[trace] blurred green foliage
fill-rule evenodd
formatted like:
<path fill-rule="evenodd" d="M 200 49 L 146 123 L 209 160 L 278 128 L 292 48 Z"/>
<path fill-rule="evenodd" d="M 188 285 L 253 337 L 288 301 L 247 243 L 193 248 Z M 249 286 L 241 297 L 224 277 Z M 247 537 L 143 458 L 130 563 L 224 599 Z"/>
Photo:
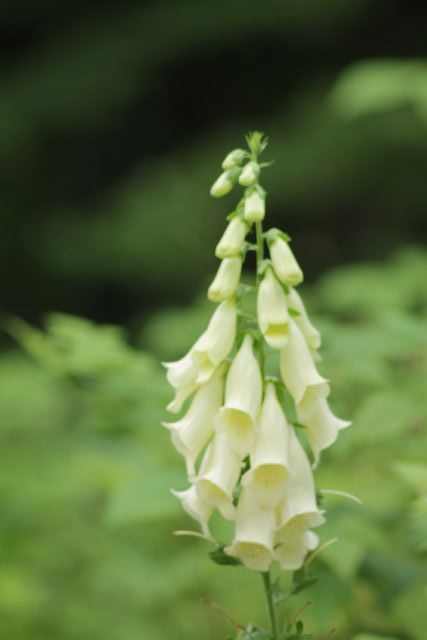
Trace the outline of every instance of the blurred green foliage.
<path fill-rule="evenodd" d="M 224 606 L 239 622 L 246 623 L 249 615 L 262 624 L 265 614 L 261 581 L 241 568 L 219 567 L 209 560 L 207 543 L 171 536 L 174 530 L 194 527 L 168 489 L 185 487 L 185 472 L 160 423 L 170 393 L 157 359 L 173 357 L 191 344 L 211 313 L 210 304 L 197 300 L 191 307 L 167 309 L 152 316 L 140 333 L 140 344 L 154 356 L 128 346 L 119 328 L 96 325 L 79 317 L 57 314 L 48 317 L 44 332 L 14 320 L 9 328 L 24 349 L 4 355 L 0 364 L 1 462 L 0 588 L 1 637 L 16 640 L 76 639 L 107 640 L 150 638 L 221 638 L 233 631 L 226 618 L 199 601 L 202 597 Z M 307 291 L 308 306 L 324 335 L 322 371 L 334 381 L 333 403 L 339 414 L 353 419 L 354 424 L 325 455 L 316 477 L 319 489 L 337 488 L 357 494 L 364 502 L 363 508 L 336 496 L 323 496 L 329 520 L 319 531 L 323 541 L 338 535 L 339 541 L 324 551 L 314 565 L 320 582 L 283 604 L 283 614 L 288 621 L 308 600 L 312 603 L 302 614 L 308 630 L 320 638 L 334 628 L 337 640 L 384 638 L 422 640 L 427 623 L 427 404 L 424 397 L 427 372 L 427 253 L 408 248 L 386 264 L 376 263 L 345 267 L 328 273 Z"/>

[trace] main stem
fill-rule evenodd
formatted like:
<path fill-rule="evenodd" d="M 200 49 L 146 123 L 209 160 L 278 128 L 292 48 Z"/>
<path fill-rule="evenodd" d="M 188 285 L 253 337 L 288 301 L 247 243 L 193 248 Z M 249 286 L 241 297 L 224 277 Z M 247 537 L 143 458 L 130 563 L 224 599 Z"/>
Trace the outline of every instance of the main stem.
<path fill-rule="evenodd" d="M 256 276 L 257 294 L 261 278 L 260 273 L 259 273 L 261 264 L 264 258 L 264 242 L 262 224 L 261 220 L 255 223 L 256 229 Z M 264 342 L 262 336 L 259 342 L 260 364 L 262 377 L 264 377 L 265 361 L 264 346 Z"/>
<path fill-rule="evenodd" d="M 266 595 L 271 628 L 272 636 L 273 640 L 279 640 L 274 604 L 273 599 L 272 588 L 271 584 L 270 571 L 262 573 L 262 574 Z"/>

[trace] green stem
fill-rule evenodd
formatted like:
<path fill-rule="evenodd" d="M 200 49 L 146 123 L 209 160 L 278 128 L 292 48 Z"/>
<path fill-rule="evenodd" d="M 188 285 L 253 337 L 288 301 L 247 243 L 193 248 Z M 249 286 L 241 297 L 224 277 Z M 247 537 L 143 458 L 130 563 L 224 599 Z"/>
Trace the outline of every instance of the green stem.
<path fill-rule="evenodd" d="M 272 635 L 272 640 L 279 640 L 274 604 L 273 599 L 272 589 L 270 575 L 270 571 L 262 573 L 262 576 L 266 594 L 268 609 L 269 616 Z"/>
<path fill-rule="evenodd" d="M 263 236 L 262 221 L 255 222 L 256 228 L 256 244 L 257 248 L 256 255 L 256 285 L 257 293 L 258 295 L 258 290 L 261 279 L 259 272 L 261 264 L 264 258 L 264 240 Z M 264 379 L 265 364 L 264 341 L 261 335 L 261 338 L 259 344 L 260 364 L 261 374 Z"/>

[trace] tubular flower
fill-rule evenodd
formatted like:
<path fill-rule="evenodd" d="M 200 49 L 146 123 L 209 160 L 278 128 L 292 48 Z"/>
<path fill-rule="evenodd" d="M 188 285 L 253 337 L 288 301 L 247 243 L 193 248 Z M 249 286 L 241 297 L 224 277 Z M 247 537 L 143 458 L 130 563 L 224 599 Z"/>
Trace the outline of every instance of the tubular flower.
<path fill-rule="evenodd" d="M 217 421 L 217 428 L 224 431 L 228 434 L 231 446 L 241 455 L 247 455 L 254 438 L 256 421 L 260 407 L 262 395 L 262 379 L 258 362 L 253 352 L 253 340 L 250 335 L 246 335 L 240 348 L 230 367 L 226 380 L 224 406 L 220 409 Z"/>
<path fill-rule="evenodd" d="M 320 348 L 321 342 L 321 337 L 319 332 L 312 324 L 309 319 L 303 302 L 299 294 L 294 288 L 290 288 L 287 298 L 288 307 L 299 313 L 294 318 L 295 324 L 297 325 L 304 337 L 309 349 L 314 351 Z"/>
<path fill-rule="evenodd" d="M 263 233 L 262 223 L 265 213 L 265 192 L 259 183 L 260 172 L 267 164 L 257 160 L 267 143 L 261 134 L 254 132 L 248 137 L 249 151 L 234 149 L 222 163 L 224 171 L 211 189 L 215 197 L 225 194 L 239 181 L 246 189 L 214 251 L 222 261 L 208 292 L 208 299 L 217 304 L 207 328 L 184 357 L 177 361 L 165 363 L 168 381 L 176 392 L 167 409 L 175 413 L 180 412 L 186 400 L 192 397 L 185 414 L 176 421 L 164 424 L 170 431 L 173 444 L 185 459 L 190 487 L 184 491 L 174 492 L 184 508 L 199 524 L 205 537 L 212 540 L 208 524 L 214 511 L 234 523 L 234 534 L 220 546 L 220 553 L 235 557 L 250 570 L 268 572 L 273 560 L 284 570 L 295 570 L 303 566 L 307 553 L 317 546 L 319 537 L 311 530 L 325 522 L 325 515 L 318 505 L 311 460 L 317 465 L 321 451 L 332 444 L 340 431 L 350 423 L 335 417 L 328 406 L 329 383 L 317 370 L 315 363 L 321 340 L 319 333 L 309 320 L 303 301 L 294 287 L 302 282 L 303 274 L 288 244 L 288 237 L 276 228 Z M 255 250 L 257 259 L 256 286 L 238 284 L 246 254 Z M 275 351 L 280 363 L 273 379 L 264 374 L 275 365 L 268 357 Z M 301 430 L 302 426 L 312 452 L 309 459 L 300 441 Z M 295 426 L 289 421 L 288 402 L 294 405 L 289 408 L 301 424 Z M 243 299 L 255 289 L 256 315 L 252 298 Z M 269 249 L 269 260 L 264 260 L 265 240 Z M 246 238 L 254 230 L 257 236 L 247 243 Z"/>
<path fill-rule="evenodd" d="M 314 456 L 314 463 L 316 467 L 320 458 L 321 451 L 332 445 L 337 439 L 339 431 L 349 426 L 351 422 L 340 419 L 333 414 L 325 398 L 321 398 L 313 403 L 314 407 L 309 407 L 305 413 L 303 410 L 298 411 L 298 419 L 305 425 L 308 440 Z"/>
<path fill-rule="evenodd" d="M 257 307 L 258 325 L 268 345 L 274 349 L 280 349 L 284 347 L 288 341 L 289 325 L 289 318 L 285 294 L 281 286 L 274 275 L 273 270 L 268 268 L 262 280 L 258 290 Z"/>
<path fill-rule="evenodd" d="M 293 253 L 289 246 L 288 242 L 279 234 L 272 234 L 272 239 L 269 243 L 269 249 L 274 271 L 281 282 L 286 285 L 295 286 L 299 284 L 303 281 L 303 273 L 297 262 Z"/>
<path fill-rule="evenodd" d="M 235 537 L 231 545 L 225 549 L 226 553 L 239 558 L 244 565 L 255 571 L 268 571 L 273 558 L 273 544 L 275 517 L 274 510 L 266 509 L 259 505 L 251 488 L 244 488 L 240 496 L 237 508 Z"/>
<path fill-rule="evenodd" d="M 208 291 L 208 299 L 215 302 L 221 302 L 234 295 L 236 289 L 240 279 L 242 264 L 241 257 L 232 257 L 223 259 L 215 277 Z"/>
<path fill-rule="evenodd" d="M 237 484 L 240 474 L 241 467 L 240 462 L 240 458 L 230 447 L 226 433 L 217 433 L 214 437 L 206 452 L 202 461 L 199 473 L 195 480 L 195 484 L 199 497 L 206 503 L 218 508 L 222 515 L 227 519 L 233 519 L 235 514 L 235 508 L 233 504 L 233 492 Z"/>
<path fill-rule="evenodd" d="M 214 313 L 206 330 L 199 339 L 194 346 L 192 356 L 197 368 L 196 384 L 204 384 L 211 376 L 219 364 L 225 360 L 229 354 L 233 346 L 236 332 L 237 312 L 236 304 L 233 298 L 223 302 L 219 305 Z"/>
<path fill-rule="evenodd" d="M 286 345 L 282 350 L 280 356 L 280 369 L 283 380 L 294 400 L 298 411 L 303 411 L 307 414 L 314 405 L 313 401 L 327 396 L 329 392 L 329 386 L 327 380 L 318 373 L 309 349 L 300 330 L 294 321 L 290 317 L 289 322 L 289 339 Z"/>
<path fill-rule="evenodd" d="M 285 481 L 288 475 L 290 467 L 289 451 L 290 435 L 290 428 L 276 395 L 274 384 L 270 382 L 266 387 L 265 397 L 258 420 L 258 428 L 254 445 L 250 452 L 251 468 L 243 477 L 243 486 L 252 486 L 257 500 L 264 506 L 275 507 L 281 499 L 283 495 Z"/>
<path fill-rule="evenodd" d="M 194 471 L 194 464 L 197 457 L 213 433 L 214 428 L 213 421 L 221 405 L 223 393 L 223 383 L 224 369 L 222 366 L 205 385 L 201 386 L 194 397 L 190 406 L 185 416 L 175 423 L 163 423 L 171 432 L 172 441 L 177 450 L 185 457 L 186 461 L 188 474 L 192 475 Z"/>
<path fill-rule="evenodd" d="M 216 248 L 215 255 L 220 259 L 232 257 L 238 254 L 242 251 L 245 239 L 248 229 L 247 225 L 240 216 L 235 216 L 229 223 L 225 230 L 223 235 Z"/>

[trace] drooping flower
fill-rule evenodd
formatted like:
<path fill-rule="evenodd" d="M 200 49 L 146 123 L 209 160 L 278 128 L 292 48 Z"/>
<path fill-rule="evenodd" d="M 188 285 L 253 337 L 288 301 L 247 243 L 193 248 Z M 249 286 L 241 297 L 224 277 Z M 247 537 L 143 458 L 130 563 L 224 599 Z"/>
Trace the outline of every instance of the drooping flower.
<path fill-rule="evenodd" d="M 275 516 L 274 510 L 260 506 L 255 497 L 252 488 L 248 487 L 242 490 L 237 507 L 235 535 L 232 544 L 225 548 L 225 552 L 230 555 L 239 558 L 244 565 L 253 571 L 268 571 L 272 561 L 274 552 L 273 547 Z"/>
<path fill-rule="evenodd" d="M 175 390 L 175 398 L 167 405 L 167 410 L 171 412 L 176 413 L 180 411 L 184 402 L 194 391 L 197 387 L 196 381 L 198 374 L 198 368 L 194 360 L 194 351 L 193 348 L 182 358 L 175 362 L 166 362 L 162 364 L 167 368 L 167 379 L 169 383 Z"/>
<path fill-rule="evenodd" d="M 220 411 L 216 422 L 218 429 L 223 430 L 228 434 L 230 444 L 236 452 L 243 456 L 247 454 L 254 440 L 256 420 L 260 407 L 262 395 L 262 379 L 258 362 L 253 352 L 253 338 L 247 333 L 240 348 L 230 367 L 226 380 L 224 405 Z"/>
<path fill-rule="evenodd" d="M 290 288 L 287 298 L 288 307 L 297 311 L 299 315 L 294 316 L 294 320 L 304 337 L 310 350 L 318 350 L 321 344 L 321 337 L 319 332 L 310 321 L 307 314 L 305 306 L 298 292 L 294 288 Z"/>
<path fill-rule="evenodd" d="M 206 384 L 202 385 L 196 393 L 186 414 L 181 419 L 174 423 L 163 423 L 171 432 L 171 439 L 177 450 L 186 458 L 187 472 L 190 476 L 194 474 L 194 464 L 199 454 L 214 432 L 214 419 L 222 403 L 223 391 L 224 366 L 219 368 Z"/>
<path fill-rule="evenodd" d="M 255 442 L 250 452 L 251 469 L 243 476 L 243 486 L 252 486 L 255 499 L 263 506 L 275 507 L 283 497 L 285 481 L 290 469 L 289 448 L 290 428 L 276 395 L 274 384 L 270 382 L 266 386 L 264 401 L 259 416 Z"/>
<path fill-rule="evenodd" d="M 242 251 L 246 235 L 248 231 L 248 227 L 244 220 L 239 216 L 236 216 L 231 219 L 216 247 L 215 254 L 219 259 L 229 258 L 237 255 Z"/>
<path fill-rule="evenodd" d="M 279 231 L 274 229 L 269 232 L 268 240 L 270 255 L 275 273 L 281 282 L 286 285 L 293 286 L 300 284 L 303 280 L 303 273 L 297 262 L 288 242 Z"/>
<path fill-rule="evenodd" d="M 288 322 L 289 318 L 288 313 L 285 294 L 282 287 L 277 280 L 271 268 L 267 268 L 259 287 L 257 301 L 257 307 L 258 325 L 267 343 L 274 349 L 280 349 L 284 347 L 288 340 L 289 327 Z"/>
<path fill-rule="evenodd" d="M 260 194 L 256 189 L 250 195 L 245 198 L 244 211 L 244 218 L 249 222 L 259 222 L 263 220 L 265 215 L 265 197 Z"/>
<path fill-rule="evenodd" d="M 314 465 L 317 466 L 320 456 L 321 451 L 329 447 L 336 441 L 339 431 L 349 426 L 351 422 L 340 419 L 333 414 L 326 399 L 321 397 L 319 400 L 314 401 L 313 406 L 309 406 L 305 412 L 303 409 L 297 410 L 299 420 L 306 428 L 307 437 L 314 456 Z"/>
<path fill-rule="evenodd" d="M 204 535 L 209 538 L 211 537 L 208 525 L 209 521 L 215 507 L 207 503 L 203 502 L 199 496 L 194 485 L 183 491 L 171 490 L 172 494 L 180 500 L 182 506 L 187 513 L 201 525 Z"/>
<path fill-rule="evenodd" d="M 233 519 L 235 515 L 235 508 L 233 504 L 233 492 L 237 484 L 240 474 L 241 467 L 240 458 L 231 448 L 229 443 L 227 434 L 223 432 L 215 434 L 213 439 L 206 451 L 203 458 L 199 472 L 195 480 L 195 484 L 198 494 L 202 501 L 217 508 L 226 519 Z"/>
<path fill-rule="evenodd" d="M 319 540 L 318 536 L 313 532 L 308 529 L 303 529 L 297 524 L 290 523 L 290 524 L 282 528 L 276 538 L 275 553 L 275 557 L 278 561 L 282 570 L 297 570 L 303 565 L 305 558 L 308 552 L 313 550 L 318 546 Z"/>
<path fill-rule="evenodd" d="M 280 369 L 283 380 L 287 388 L 291 394 L 296 404 L 297 410 L 308 412 L 314 405 L 314 400 L 326 397 L 329 392 L 329 386 L 327 380 L 319 374 L 316 368 L 310 351 L 300 330 L 292 318 L 289 318 L 289 338 L 287 343 L 280 353 Z"/>
<path fill-rule="evenodd" d="M 241 257 L 234 257 L 226 258 L 222 261 L 215 277 L 208 290 L 208 299 L 215 302 L 221 302 L 233 296 L 235 292 L 240 279 L 242 263 Z"/>
<path fill-rule="evenodd" d="M 192 357 L 197 367 L 196 384 L 204 384 L 211 376 L 220 363 L 224 361 L 230 353 L 234 343 L 236 332 L 237 311 L 236 304 L 234 299 L 228 299 L 220 304 L 215 311 L 206 330 L 198 340 L 193 348 Z"/>

